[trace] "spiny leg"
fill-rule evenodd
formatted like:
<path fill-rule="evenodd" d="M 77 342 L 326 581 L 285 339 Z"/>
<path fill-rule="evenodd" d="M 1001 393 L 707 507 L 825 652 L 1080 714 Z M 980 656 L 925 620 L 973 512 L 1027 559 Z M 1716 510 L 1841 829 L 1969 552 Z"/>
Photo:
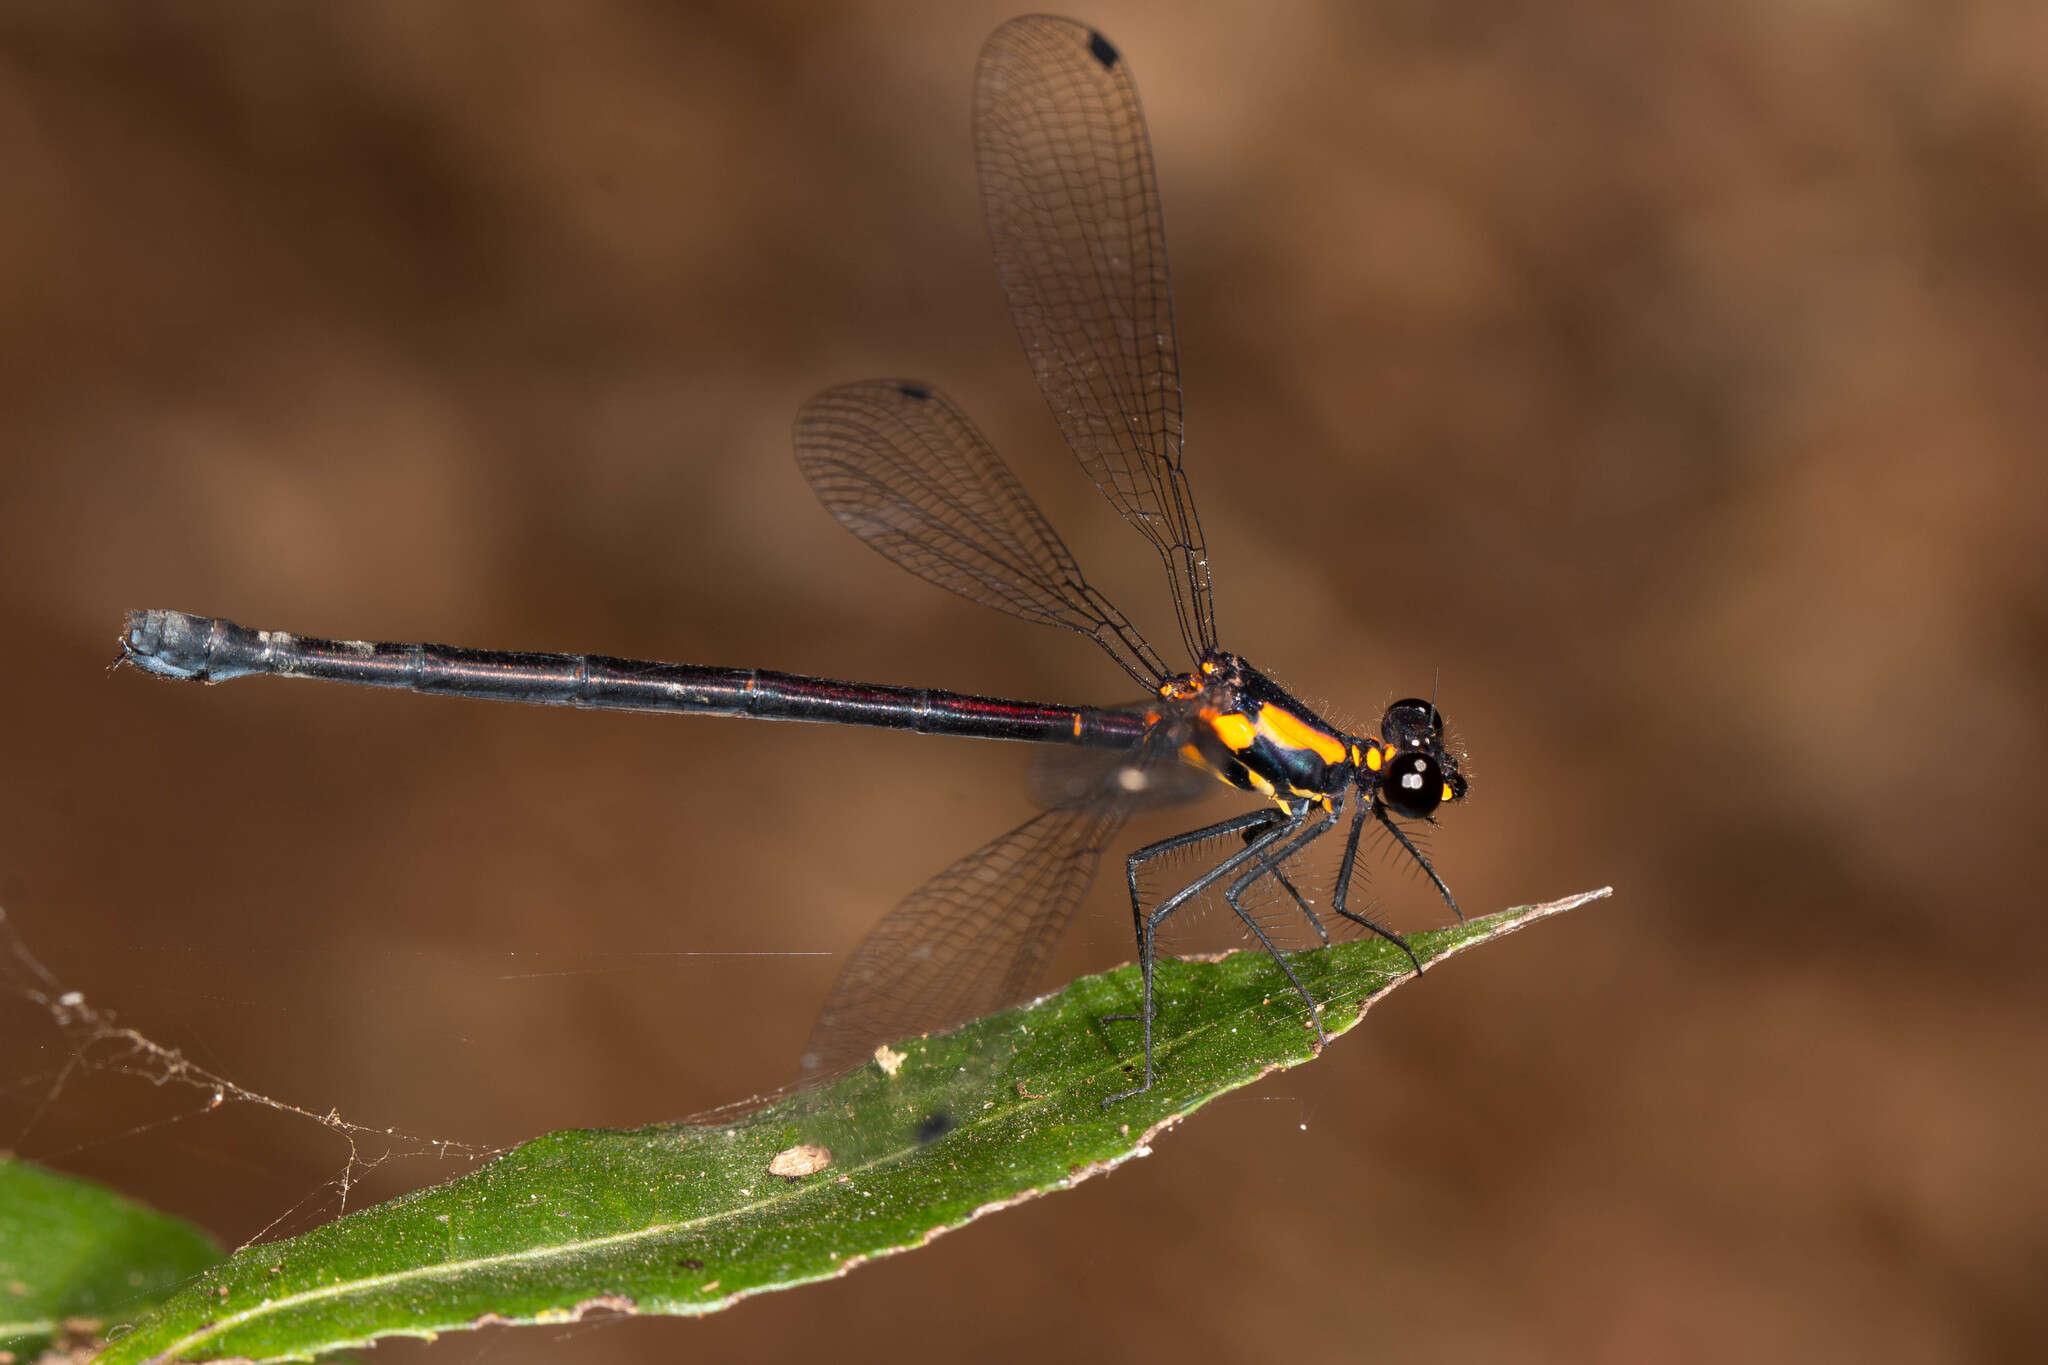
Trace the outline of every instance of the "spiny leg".
<path fill-rule="evenodd" d="M 1447 904 L 1462 924 L 1465 918 L 1453 895 L 1428 860 L 1400 829 L 1379 803 L 1373 802 L 1372 810 L 1381 823 L 1430 878 Z"/>
<path fill-rule="evenodd" d="M 1225 889 L 1226 900 L 1280 968 L 1306 1004 L 1320 1044 L 1327 1044 L 1328 1036 L 1321 1023 L 1319 1009 L 1313 997 L 1295 971 L 1253 916 L 1242 905 L 1238 898 L 1262 876 L 1270 874 L 1280 877 L 1280 865 L 1330 830 L 1339 817 L 1339 810 L 1333 807 L 1314 825 L 1279 849 L 1267 854 L 1256 867 L 1244 874 Z"/>
<path fill-rule="evenodd" d="M 1308 900 L 1279 866 L 1277 860 L 1269 859 L 1266 870 L 1288 895 L 1310 924 L 1325 947 L 1331 942 L 1326 928 Z M 1245 841 L 1248 845 L 1262 831 L 1248 830 L 1245 835 Z"/>
<path fill-rule="evenodd" d="M 1318 935 L 1323 946 L 1328 946 L 1330 942 L 1328 932 L 1308 901 L 1283 871 L 1276 867 L 1272 869 L 1270 875 L 1292 899 Z"/>
<path fill-rule="evenodd" d="M 1216 882 L 1233 874 L 1298 829 L 1307 813 L 1282 815 L 1268 810 L 1237 817 L 1139 849 L 1127 858 L 1127 879 L 1134 901 L 1134 916 L 1138 918 L 1142 1000 L 1138 1018 L 1142 1021 L 1145 1065 L 1142 1084 L 1104 1099 L 1104 1106 L 1151 1089 L 1154 1079 L 1152 1026 L 1155 1010 L 1153 987 L 1156 930 L 1165 919 Z M 1174 849 L 1262 824 L 1267 828 L 1254 842 L 1235 852 L 1166 899 L 1148 915 L 1137 910 L 1137 870 L 1140 865 Z"/>
<path fill-rule="evenodd" d="M 1307 810 L 1284 815 L 1262 812 L 1268 827 L 1255 841 L 1223 860 L 1153 909 L 1145 918 L 1141 958 L 1143 982 L 1142 1016 L 1145 1064 L 1143 1083 L 1131 1090 L 1106 1098 L 1103 1105 L 1150 1089 L 1154 1081 L 1152 1025 L 1157 1012 L 1152 973 L 1156 964 L 1156 933 L 1165 920 L 1210 887 L 1235 873 L 1244 863 L 1255 860 L 1300 828 Z"/>
<path fill-rule="evenodd" d="M 1144 846 L 1127 856 L 1127 886 L 1133 910 L 1134 938 L 1140 953 L 1141 968 L 1149 982 L 1146 926 L 1138 877 L 1140 866 L 1166 854 L 1226 834 L 1243 831 L 1248 846 L 1285 818 L 1284 813 L 1270 809 L 1246 813 Z M 1103 1022 L 1141 1018 L 1138 1013 L 1115 1013 L 1101 1016 Z"/>
<path fill-rule="evenodd" d="M 1346 902 L 1356 867 L 1358 847 L 1365 818 L 1372 807 L 1371 803 L 1354 813 L 1337 874 L 1331 909 L 1338 915 L 1362 926 L 1399 947 L 1410 959 L 1418 976 L 1423 970 L 1422 963 L 1404 938 L 1369 918 L 1347 908 Z"/>

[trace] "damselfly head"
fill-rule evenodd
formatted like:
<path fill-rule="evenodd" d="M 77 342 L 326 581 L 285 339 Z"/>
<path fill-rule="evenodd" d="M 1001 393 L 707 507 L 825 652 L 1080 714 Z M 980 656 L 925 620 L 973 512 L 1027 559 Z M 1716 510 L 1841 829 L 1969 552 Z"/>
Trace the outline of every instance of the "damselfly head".
<path fill-rule="evenodd" d="M 1375 798 L 1392 813 L 1410 819 L 1427 819 L 1443 803 L 1463 798 L 1468 787 L 1456 755 L 1448 748 L 1445 722 L 1441 712 L 1429 701 L 1411 698 L 1395 702 L 1384 714 L 1379 733 L 1381 758 L 1375 785 Z"/>
<path fill-rule="evenodd" d="M 1384 714 L 1378 735 L 1384 744 L 1399 749 L 1415 749 L 1427 752 L 1442 746 L 1445 730 L 1443 718 L 1432 702 L 1414 698 L 1394 702 Z"/>

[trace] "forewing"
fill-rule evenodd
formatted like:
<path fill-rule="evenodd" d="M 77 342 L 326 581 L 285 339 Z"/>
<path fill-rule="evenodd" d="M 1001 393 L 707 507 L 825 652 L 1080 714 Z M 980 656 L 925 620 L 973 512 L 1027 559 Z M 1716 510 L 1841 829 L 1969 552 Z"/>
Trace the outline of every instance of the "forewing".
<path fill-rule="evenodd" d="M 818 497 L 835 518 L 873 548 L 920 577 L 998 610 L 1094 638 L 1134 679 L 1151 689 L 1169 670 L 1118 609 L 1086 582 L 1066 546 L 1002 460 L 959 408 L 929 385 L 879 379 L 835 387 L 811 398 L 799 412 L 795 436 L 798 465 Z"/>
<path fill-rule="evenodd" d="M 1197 657 L 1216 646 L 1209 573 L 1200 525 L 1182 467 L 1182 400 L 1169 274 L 1152 152 L 1137 92 L 1119 52 L 1099 34 L 1071 20 L 1039 15 L 1012 20 L 996 31 L 982 51 L 976 76 L 975 133 L 984 213 L 999 279 L 1041 389 L 1081 464 L 1120 512 L 1154 542 L 1166 563 L 1186 648 Z"/>

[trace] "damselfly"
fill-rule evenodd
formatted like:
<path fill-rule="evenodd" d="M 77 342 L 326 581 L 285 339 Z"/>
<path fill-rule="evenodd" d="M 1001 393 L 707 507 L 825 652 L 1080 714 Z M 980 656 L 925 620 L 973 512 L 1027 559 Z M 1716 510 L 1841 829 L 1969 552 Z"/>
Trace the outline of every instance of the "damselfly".
<path fill-rule="evenodd" d="M 982 604 L 1093 638 L 1148 695 L 1141 705 L 1095 709 L 773 673 L 609 658 L 322 640 L 160 609 L 130 614 L 121 642 L 124 661 L 157 676 L 211 682 L 262 673 L 539 704 L 820 721 L 1075 746 L 1099 757 L 1056 766 L 1037 817 L 954 863 L 897 907 L 863 940 L 832 990 L 804 1061 L 812 1075 L 833 1074 L 879 1043 L 959 1022 L 1027 996 L 1110 840 L 1132 812 L 1222 784 L 1261 797 L 1260 807 L 1135 850 L 1125 860 L 1143 987 L 1141 1023 L 1144 1078 L 1118 1100 L 1153 1085 L 1154 958 L 1161 924 L 1216 889 L 1283 971 L 1324 1036 L 1314 1001 L 1246 897 L 1268 881 L 1327 943 L 1327 927 L 1288 869 L 1317 840 L 1345 825 L 1328 912 L 1407 946 L 1350 903 L 1362 831 L 1374 821 L 1425 871 L 1455 913 L 1456 901 L 1398 820 L 1426 821 L 1467 787 L 1434 702 L 1407 698 L 1386 709 L 1375 734 L 1350 734 L 1326 722 L 1245 660 L 1218 647 L 1207 553 L 1182 459 L 1182 399 L 1170 284 L 1152 152 L 1134 84 L 1119 51 L 1100 34 L 1070 20 L 1037 15 L 1008 22 L 987 41 L 977 68 L 974 127 L 983 207 L 1000 283 L 1040 387 L 1083 469 L 1164 560 L 1190 670 L 1175 671 L 1083 575 L 1062 540 L 964 412 L 929 384 L 892 379 L 827 389 L 802 407 L 794 430 L 798 464 L 827 510 L 862 540 L 910 571 Z M 1177 889 L 1148 904 L 1139 874 L 1162 856 L 1224 840 L 1227 853 Z"/>

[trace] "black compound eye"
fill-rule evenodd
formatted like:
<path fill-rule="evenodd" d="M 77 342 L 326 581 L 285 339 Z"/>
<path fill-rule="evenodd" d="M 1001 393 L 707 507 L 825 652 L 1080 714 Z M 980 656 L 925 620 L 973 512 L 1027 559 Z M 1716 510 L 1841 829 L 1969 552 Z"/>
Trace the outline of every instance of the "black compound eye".
<path fill-rule="evenodd" d="M 1432 749 L 1441 741 L 1443 730 L 1442 716 L 1430 702 L 1410 697 L 1396 702 L 1388 708 L 1382 719 L 1380 737 L 1385 743 L 1400 749 Z"/>
<path fill-rule="evenodd" d="M 1390 811 L 1405 818 L 1422 819 L 1431 815 L 1441 803 L 1445 781 L 1439 764 L 1430 755 L 1414 752 L 1402 752 L 1389 758 L 1381 771 L 1376 798 Z"/>

